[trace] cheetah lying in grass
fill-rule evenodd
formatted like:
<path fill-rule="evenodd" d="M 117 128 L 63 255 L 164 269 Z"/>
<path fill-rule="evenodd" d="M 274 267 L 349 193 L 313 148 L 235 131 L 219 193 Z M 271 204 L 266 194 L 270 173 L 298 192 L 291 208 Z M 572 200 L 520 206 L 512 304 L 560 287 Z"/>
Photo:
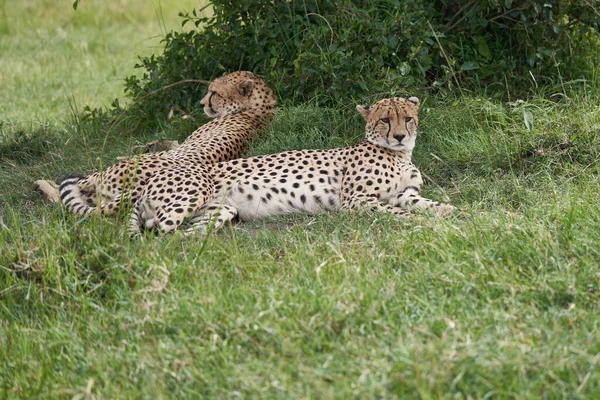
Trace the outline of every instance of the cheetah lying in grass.
<path fill-rule="evenodd" d="M 345 148 L 321 150 L 290 151 L 277 154 L 252 157 L 209 165 L 181 165 L 160 170 L 149 179 L 131 217 L 128 228 L 130 235 L 135 236 L 144 228 L 158 227 L 165 232 L 174 231 L 185 219 L 191 218 L 187 231 L 204 230 L 212 223 L 215 230 L 236 217 L 247 221 L 274 215 L 293 213 L 312 214 L 328 210 L 341 210 L 350 211 L 369 208 L 404 217 L 408 215 L 408 210 L 431 209 L 444 216 L 453 210 L 452 206 L 418 196 L 423 182 L 420 172 L 410 161 L 417 134 L 419 100 L 415 97 L 383 99 L 372 106 L 356 106 L 366 121 L 366 138 L 359 144 Z"/>
<path fill-rule="evenodd" d="M 155 153 L 143 154 L 115 164 L 102 171 L 87 176 L 81 175 L 72 175 L 63 179 L 59 191 L 52 183 L 42 180 L 34 182 L 34 186 L 50 201 L 60 198 L 68 210 L 81 215 L 86 215 L 97 211 L 103 214 L 114 215 L 119 208 L 123 199 L 131 197 L 133 203 L 141 193 L 146 182 L 156 171 L 167 168 L 175 169 L 187 163 L 194 164 L 210 164 L 229 160 L 239 157 L 255 133 L 263 128 L 265 121 L 270 120 L 277 108 L 277 102 L 274 93 L 262 80 L 251 73 L 242 71 L 232 73 L 211 82 L 206 95 L 201 102 L 207 115 L 214 119 L 196 130 L 180 145 L 172 146 L 172 150 Z"/>

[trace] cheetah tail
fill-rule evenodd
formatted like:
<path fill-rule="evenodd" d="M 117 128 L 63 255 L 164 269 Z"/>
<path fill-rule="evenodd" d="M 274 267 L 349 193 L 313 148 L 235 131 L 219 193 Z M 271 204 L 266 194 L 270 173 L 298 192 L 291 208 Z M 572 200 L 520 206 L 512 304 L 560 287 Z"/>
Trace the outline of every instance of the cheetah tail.
<path fill-rule="evenodd" d="M 141 234 L 141 225 L 142 227 L 141 218 L 141 213 L 137 204 L 132 212 L 127 229 L 127 233 L 130 238 L 135 238 Z"/>
<path fill-rule="evenodd" d="M 76 174 L 72 174 L 62 179 L 59 189 L 60 198 L 62 202 L 68 210 L 74 213 L 85 216 L 90 214 L 96 210 L 96 208 L 89 206 L 82 197 L 80 187 L 78 183 L 86 175 Z"/>

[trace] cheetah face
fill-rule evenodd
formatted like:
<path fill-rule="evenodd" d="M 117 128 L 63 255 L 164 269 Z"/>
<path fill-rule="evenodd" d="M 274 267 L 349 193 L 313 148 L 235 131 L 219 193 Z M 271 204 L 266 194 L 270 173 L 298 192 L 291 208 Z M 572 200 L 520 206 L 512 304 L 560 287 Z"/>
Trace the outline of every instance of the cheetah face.
<path fill-rule="evenodd" d="M 415 97 L 411 97 L 407 99 L 397 97 L 381 100 L 371 107 L 358 105 L 357 110 L 362 114 L 366 121 L 366 139 L 375 145 L 380 146 L 395 151 L 412 151 L 415 145 L 418 122 L 418 108 L 420 103 L 419 99 Z"/>
<path fill-rule="evenodd" d="M 209 84 L 208 91 L 200 103 L 204 106 L 204 112 L 211 118 L 232 114 L 245 110 L 249 105 L 254 86 L 253 78 L 256 79 L 252 73 L 246 72 L 235 72 L 214 80 Z"/>

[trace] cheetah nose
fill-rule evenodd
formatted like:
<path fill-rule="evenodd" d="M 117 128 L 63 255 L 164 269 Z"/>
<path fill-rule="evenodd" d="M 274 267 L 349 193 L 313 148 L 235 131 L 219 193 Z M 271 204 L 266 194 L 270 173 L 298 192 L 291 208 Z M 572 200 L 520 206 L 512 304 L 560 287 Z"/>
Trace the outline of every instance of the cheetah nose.
<path fill-rule="evenodd" d="M 394 134 L 394 138 L 399 142 L 402 142 L 403 138 L 404 139 L 406 135 L 404 134 L 396 134 L 395 136 Z"/>

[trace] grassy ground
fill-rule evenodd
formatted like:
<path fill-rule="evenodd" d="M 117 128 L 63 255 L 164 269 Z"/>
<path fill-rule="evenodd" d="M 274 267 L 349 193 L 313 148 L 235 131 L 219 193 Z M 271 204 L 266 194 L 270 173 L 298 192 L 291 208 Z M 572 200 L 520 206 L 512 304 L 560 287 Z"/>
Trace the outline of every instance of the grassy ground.
<path fill-rule="evenodd" d="M 71 119 L 67 124 L 54 123 L 64 115 L 31 104 L 53 123 L 30 132 L 12 130 L 17 139 L 0 143 L 0 398 L 406 398 L 597 398 L 600 394 L 600 271 L 600 211 L 597 206 L 600 145 L 600 109 L 596 87 L 556 101 L 540 96 L 512 106 L 473 95 L 455 99 L 424 98 L 415 162 L 429 179 L 425 194 L 439 200 L 446 198 L 460 210 L 446 221 L 428 217 L 403 222 L 382 214 L 292 216 L 233 226 L 209 237 L 149 236 L 133 242 L 124 237 L 120 220 L 81 220 L 64 214 L 60 206 L 46 206 L 29 187 L 39 177 L 57 177 L 71 171 L 93 171 L 102 152 L 106 162 L 128 152 L 131 144 L 161 137 L 179 137 L 191 128 L 189 120 L 172 119 L 162 130 L 134 137 L 111 132 L 103 151 L 106 130 L 89 122 Z M 310 105 L 284 108 L 250 151 L 251 155 L 298 148 L 339 146 L 355 142 L 361 138 L 362 122 L 350 105 L 345 109 L 320 109 Z M 29 105 L 26 92 L 14 91 L 15 100 Z"/>
<path fill-rule="evenodd" d="M 152 54 L 158 50 L 161 35 L 168 30 L 176 29 L 181 25 L 176 12 L 189 10 L 198 3 L 191 0 L 180 1 L 168 0 L 120 0 L 116 1 L 82 0 L 76 12 L 71 6 L 74 1 L 26 0 L 0 0 L 0 88 L 0 122 L 29 125 L 32 121 L 57 123 L 71 115 L 74 109 L 79 109 L 86 105 L 94 107 L 104 106 L 116 98 L 123 98 L 122 86 L 124 77 L 133 74 L 137 55 Z"/>

